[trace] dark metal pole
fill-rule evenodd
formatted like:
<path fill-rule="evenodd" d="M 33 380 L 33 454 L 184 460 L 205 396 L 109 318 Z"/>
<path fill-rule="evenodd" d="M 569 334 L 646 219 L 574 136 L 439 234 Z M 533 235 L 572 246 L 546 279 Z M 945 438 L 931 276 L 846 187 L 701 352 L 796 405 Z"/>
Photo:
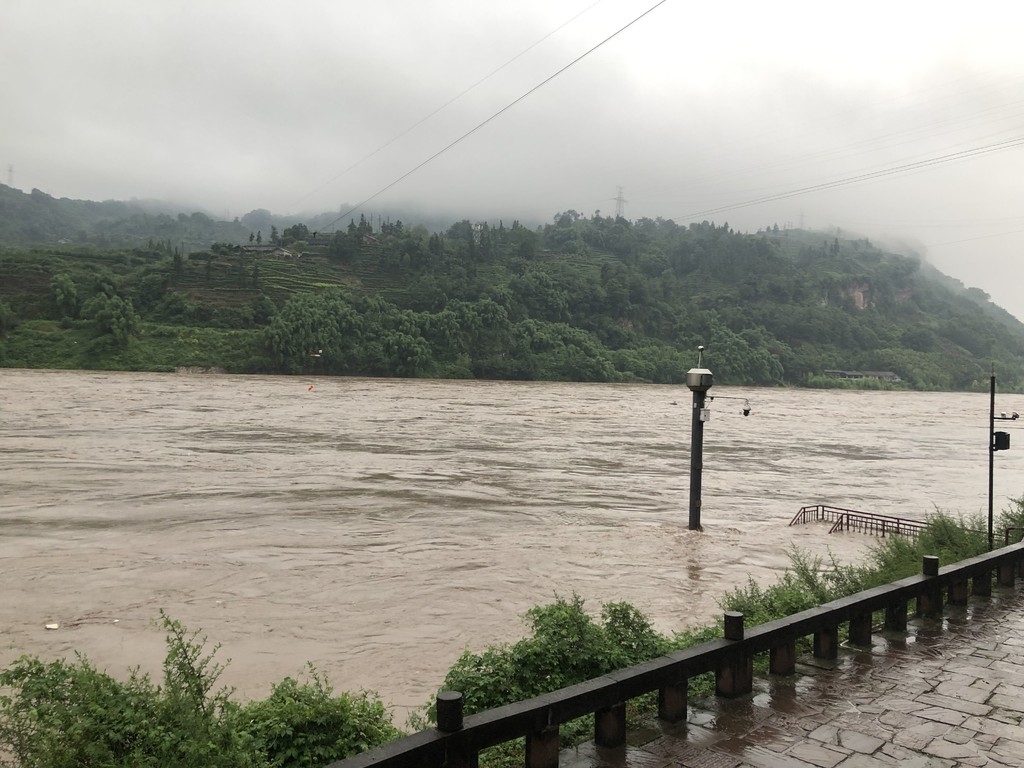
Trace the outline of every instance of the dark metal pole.
<path fill-rule="evenodd" d="M 989 443 L 988 448 L 989 454 L 988 477 L 988 550 L 992 551 L 994 547 L 993 520 L 994 456 L 994 431 L 995 409 L 996 378 L 994 372 L 990 379 L 990 394 Z"/>
<path fill-rule="evenodd" d="M 701 513 L 701 491 L 702 475 L 703 431 L 704 423 L 701 418 L 702 409 L 704 408 L 707 394 L 706 390 L 693 390 L 693 404 L 691 438 L 690 482 L 689 503 L 689 530 L 702 530 L 700 517 Z"/>
<path fill-rule="evenodd" d="M 698 348 L 698 367 L 686 372 L 686 386 L 693 392 L 691 442 L 689 513 L 689 530 L 702 530 L 700 518 L 701 512 L 701 487 L 703 460 L 703 418 L 707 392 L 713 384 L 713 374 L 709 369 L 701 367 L 705 347 L 701 344 Z"/>

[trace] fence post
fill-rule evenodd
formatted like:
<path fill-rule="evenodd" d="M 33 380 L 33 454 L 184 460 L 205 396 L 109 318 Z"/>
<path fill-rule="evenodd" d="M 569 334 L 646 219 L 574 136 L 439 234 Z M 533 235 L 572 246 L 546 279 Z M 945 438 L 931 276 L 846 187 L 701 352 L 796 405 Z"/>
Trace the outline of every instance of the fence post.
<path fill-rule="evenodd" d="M 726 658 L 719 666 L 716 672 L 716 694 L 728 698 L 739 696 L 751 692 L 753 687 L 753 656 L 740 650 Z M 729 611 L 724 614 L 724 635 L 727 640 L 738 642 L 742 641 L 744 636 L 743 613 Z"/>
<path fill-rule="evenodd" d="M 461 730 L 463 726 L 463 697 L 460 691 L 440 691 L 436 698 L 436 711 L 437 729 L 444 732 L 449 733 Z"/>
<path fill-rule="evenodd" d="M 851 618 L 849 625 L 849 639 L 851 644 L 859 646 L 870 646 L 872 643 L 872 613 L 865 613 Z"/>
<path fill-rule="evenodd" d="M 539 731 L 534 731 L 526 736 L 525 764 L 526 768 L 558 768 L 560 744 L 559 739 L 559 730 L 557 726 L 552 726 Z"/>
<path fill-rule="evenodd" d="M 968 579 L 964 578 L 955 582 L 950 585 L 948 593 L 948 603 L 954 605 L 964 605 L 968 603 L 969 588 Z"/>
<path fill-rule="evenodd" d="M 986 569 L 975 574 L 972 579 L 972 594 L 979 596 L 991 596 L 992 588 L 991 570 Z"/>
<path fill-rule="evenodd" d="M 791 675 L 795 672 L 796 664 L 796 640 L 791 640 L 783 644 L 772 648 L 769 651 L 770 663 L 769 670 L 771 674 L 786 676 Z"/>
<path fill-rule="evenodd" d="M 838 626 L 833 624 L 827 627 L 815 631 L 813 637 L 813 656 L 817 658 L 831 660 L 838 658 L 838 649 L 839 643 L 838 630 Z"/>
<path fill-rule="evenodd" d="M 1016 565 L 1010 561 L 999 565 L 997 569 L 997 581 L 1000 586 L 1011 587 L 1015 585 L 1016 571 Z"/>
<path fill-rule="evenodd" d="M 606 747 L 617 747 L 626 743 L 626 703 L 619 703 L 610 707 L 595 712 L 595 722 L 594 741 L 597 746 Z"/>
<path fill-rule="evenodd" d="M 684 678 L 675 683 L 662 686 L 659 690 L 658 701 L 658 717 L 666 722 L 675 723 L 685 719 L 687 715 L 688 699 L 688 680 Z"/>
<path fill-rule="evenodd" d="M 437 729 L 445 733 L 453 733 L 463 729 L 463 696 L 461 692 L 453 691 L 440 691 L 436 698 L 436 707 Z M 445 765 L 451 768 L 477 768 L 478 762 L 478 754 L 466 745 L 449 742 L 446 745 L 446 756 Z"/>
<path fill-rule="evenodd" d="M 900 631 L 906 631 L 907 627 L 907 602 L 900 599 L 900 601 L 886 605 L 885 610 L 884 628 L 887 630 Z"/>
<path fill-rule="evenodd" d="M 917 611 L 919 615 L 928 616 L 937 614 L 942 612 L 942 597 L 941 588 L 934 586 L 927 586 L 919 595 L 917 601 Z M 928 555 L 923 557 L 922 564 L 922 575 L 929 578 L 938 576 L 939 570 L 939 557 Z"/>

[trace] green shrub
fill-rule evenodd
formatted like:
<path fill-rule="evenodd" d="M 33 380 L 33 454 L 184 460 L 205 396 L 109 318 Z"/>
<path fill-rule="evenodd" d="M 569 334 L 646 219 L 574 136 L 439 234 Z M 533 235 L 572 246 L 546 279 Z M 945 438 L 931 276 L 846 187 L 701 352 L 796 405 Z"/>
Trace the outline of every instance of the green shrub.
<path fill-rule="evenodd" d="M 1013 543 L 1021 541 L 1024 536 L 1024 495 L 1015 499 L 1010 499 L 1012 506 L 1002 511 L 998 521 L 997 546 L 1005 540 L 1004 532 L 1009 531 L 1009 541 Z"/>
<path fill-rule="evenodd" d="M 902 536 L 890 536 L 879 540 L 869 551 L 867 564 L 861 568 L 864 588 L 877 586 L 920 573 L 923 555 L 938 555 L 940 564 L 946 565 L 987 552 L 987 525 L 977 516 L 970 518 L 954 517 L 947 513 L 939 511 L 927 519 L 925 528 L 916 539 Z"/>
<path fill-rule="evenodd" d="M 390 715 L 375 694 L 367 693 L 333 695 L 333 690 L 311 664 L 308 670 L 312 681 L 304 684 L 288 677 L 276 685 L 267 699 L 253 702 L 242 708 L 241 719 L 271 768 L 320 768 L 330 762 L 350 756 L 395 739 L 402 735 L 391 723 Z"/>
<path fill-rule="evenodd" d="M 178 766 L 244 767 L 265 765 L 248 736 L 234 727 L 238 708 L 228 700 L 228 691 L 212 692 L 221 669 L 203 649 L 205 643 L 186 633 L 180 624 L 163 616 L 169 650 L 164 665 L 164 687 L 154 685 L 148 676 L 132 670 L 124 683 L 98 670 L 81 654 L 72 662 L 59 660 L 47 663 L 25 656 L 0 673 L 0 686 L 14 693 L 0 698 L 0 747 L 9 749 L 22 768 L 87 768 L 93 766 L 156 766 L 171 768 Z"/>
<path fill-rule="evenodd" d="M 401 736 L 382 703 L 369 694 L 332 696 L 332 689 L 312 670 L 312 683 L 300 684 L 289 678 L 276 685 L 270 698 L 241 706 L 231 700 L 231 690 L 215 687 L 224 667 L 214 661 L 218 647 L 207 653 L 206 638 L 186 631 L 179 623 L 161 614 L 169 649 L 163 665 L 163 686 L 132 670 L 124 683 L 94 668 L 85 657 L 47 662 L 25 656 L 0 673 L 0 688 L 11 693 L 0 698 L 0 755 L 9 753 L 21 768 L 263 768 L 321 766 Z"/>
<path fill-rule="evenodd" d="M 827 567 L 822 558 L 813 556 L 793 546 L 787 553 L 790 561 L 790 568 L 782 574 L 776 583 L 764 588 L 751 578 L 746 585 L 727 592 L 719 602 L 723 610 L 740 612 L 744 614 L 746 626 L 752 626 L 796 613 L 856 592 L 864 588 L 866 574 L 856 567 L 841 565 L 832 555 Z"/>
<path fill-rule="evenodd" d="M 625 603 L 612 603 L 604 605 L 599 623 L 586 612 L 583 599 L 574 594 L 571 600 L 556 596 L 554 603 L 532 608 L 525 615 L 532 631 L 531 636 L 512 645 L 492 646 L 479 654 L 465 652 L 451 668 L 445 678 L 443 688 L 463 693 L 464 710 L 468 714 L 528 698 L 591 679 L 663 654 L 671 647 L 668 639 L 658 634 L 647 619 L 635 608 Z M 428 720 L 433 723 L 435 712 L 428 708 Z"/>

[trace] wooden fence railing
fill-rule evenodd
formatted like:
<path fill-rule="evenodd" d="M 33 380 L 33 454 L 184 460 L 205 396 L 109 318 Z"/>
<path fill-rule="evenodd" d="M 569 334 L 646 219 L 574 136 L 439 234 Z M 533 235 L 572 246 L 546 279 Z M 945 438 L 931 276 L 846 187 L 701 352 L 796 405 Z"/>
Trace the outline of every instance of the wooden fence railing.
<path fill-rule="evenodd" d="M 438 697 L 438 727 L 417 733 L 333 764 L 328 768 L 363 768 L 370 765 L 393 768 L 475 768 L 480 750 L 525 736 L 527 768 L 557 768 L 560 750 L 558 725 L 593 713 L 595 742 L 600 746 L 621 746 L 626 740 L 626 701 L 657 691 L 659 718 L 677 723 L 687 716 L 688 678 L 708 672 L 716 675 L 716 694 L 727 698 L 752 691 L 754 656 L 768 652 L 770 672 L 785 675 L 795 672 L 797 640 L 812 636 L 814 657 L 829 659 L 838 657 L 840 625 L 848 623 L 850 644 L 870 646 L 875 612 L 884 612 L 884 629 L 905 631 L 910 601 L 915 601 L 915 611 L 922 615 L 940 614 L 944 603 L 964 604 L 970 594 L 990 596 L 994 573 L 1000 586 L 1013 586 L 1018 574 L 1024 573 L 1024 542 L 942 568 L 933 555 L 923 559 L 922 574 L 869 590 L 745 630 L 741 613 L 725 613 L 723 637 L 567 688 L 463 718 L 461 693 L 443 691 Z"/>

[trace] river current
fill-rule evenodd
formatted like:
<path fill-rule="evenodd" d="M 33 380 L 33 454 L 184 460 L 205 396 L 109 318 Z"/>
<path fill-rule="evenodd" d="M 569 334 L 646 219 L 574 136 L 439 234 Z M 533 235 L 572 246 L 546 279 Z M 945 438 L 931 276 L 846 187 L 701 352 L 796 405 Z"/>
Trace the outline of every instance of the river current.
<path fill-rule="evenodd" d="M 523 637 L 522 614 L 531 606 L 577 592 L 596 613 L 604 602 L 624 600 L 636 605 L 665 633 L 715 619 L 721 594 L 751 578 L 768 585 L 787 566 L 790 546 L 850 563 L 863 558 L 872 540 L 861 534 L 828 535 L 826 525 L 787 526 L 801 505 L 821 503 L 921 520 L 935 510 L 985 516 L 988 497 L 988 394 L 830 391 L 714 387 L 704 434 L 702 532 L 687 531 L 691 393 L 683 386 L 437 381 L 0 370 L 0 664 L 26 653 L 52 658 L 82 651 L 98 666 L 118 675 L 135 666 L 158 676 L 164 650 L 160 610 L 209 638 L 239 698 L 262 697 L 284 676 L 301 677 L 309 661 L 339 690 L 372 689 L 396 710 L 396 723 L 431 697 L 460 653 Z M 1023 447 L 995 454 L 996 512 L 1024 493 Z M 1024 411 L 1024 396 L 998 395 L 996 411 Z M 1012 434 L 1018 422 L 996 422 Z"/>

